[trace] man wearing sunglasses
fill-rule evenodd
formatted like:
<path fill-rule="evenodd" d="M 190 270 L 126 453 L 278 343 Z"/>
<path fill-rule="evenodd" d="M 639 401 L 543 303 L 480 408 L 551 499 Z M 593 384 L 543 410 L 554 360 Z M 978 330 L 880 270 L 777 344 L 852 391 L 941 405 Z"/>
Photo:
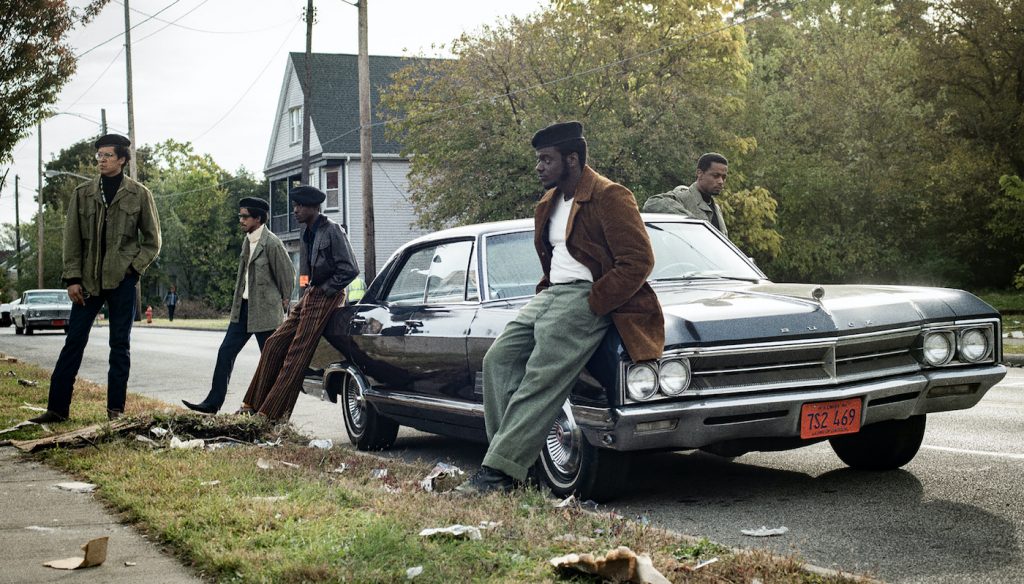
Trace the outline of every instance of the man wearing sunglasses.
<path fill-rule="evenodd" d="M 136 308 L 136 286 L 141 275 L 158 255 L 161 244 L 160 224 L 153 196 L 145 186 L 124 174 L 122 169 L 131 157 L 130 142 L 125 136 L 109 134 L 94 142 L 100 177 L 80 184 L 69 200 L 63 239 L 63 280 L 73 304 L 65 343 L 51 376 L 47 412 L 31 420 L 37 423 L 54 423 L 68 419 L 74 383 L 81 364 L 93 322 L 105 302 L 109 309 L 109 342 L 110 350 L 107 386 L 107 413 L 110 420 L 123 414 L 130 367 L 130 336 Z"/>
<path fill-rule="evenodd" d="M 280 239 L 265 226 L 271 205 L 265 200 L 254 196 L 240 199 L 238 216 L 241 229 L 244 233 L 229 326 L 219 350 L 210 391 L 203 401 L 196 403 L 183 400 L 184 405 L 196 412 L 215 414 L 223 405 L 235 359 L 250 338 L 254 334 L 261 352 L 267 339 L 282 322 L 294 285 L 294 267 Z"/>

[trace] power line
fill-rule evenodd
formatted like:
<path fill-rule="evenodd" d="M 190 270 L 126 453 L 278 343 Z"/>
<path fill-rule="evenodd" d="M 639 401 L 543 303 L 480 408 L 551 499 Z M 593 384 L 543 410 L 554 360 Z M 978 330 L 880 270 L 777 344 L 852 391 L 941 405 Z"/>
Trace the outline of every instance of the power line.
<path fill-rule="evenodd" d="M 118 60 L 124 51 L 123 45 L 121 48 L 110 62 L 93 82 L 74 102 L 67 106 L 69 108 L 75 105 L 92 90 L 95 86 Z"/>
<path fill-rule="evenodd" d="M 302 20 L 301 19 L 296 21 L 285 37 L 284 41 L 281 44 L 275 51 L 262 69 L 238 99 L 220 118 L 204 131 L 193 138 L 192 141 L 196 141 L 210 132 L 229 116 L 237 107 L 248 94 L 265 73 L 289 40 L 295 29 Z"/>
<path fill-rule="evenodd" d="M 177 23 L 181 18 L 176 19 L 173 21 L 169 21 L 158 18 L 154 15 L 150 15 L 134 8 L 130 8 L 131 11 L 136 13 L 176 27 L 191 31 L 209 34 L 250 34 L 268 31 L 281 27 L 284 24 L 276 24 L 267 28 L 244 31 L 224 31 L 208 30 L 191 27 Z M 205 3 L 209 0 L 205 0 L 188 12 L 183 17 L 192 12 L 197 8 Z M 115 0 L 115 3 L 124 5 L 116 0 Z"/>
<path fill-rule="evenodd" d="M 156 20 L 160 22 L 166 22 L 165 26 L 164 26 L 149 34 L 136 40 L 135 44 L 149 38 L 159 33 L 183 19 L 196 10 L 205 4 L 210 0 L 203 0 L 190 10 L 187 11 L 183 14 L 173 21 L 166 21 L 153 17 Z"/>
<path fill-rule="evenodd" d="M 96 45 L 75 56 L 77 60 L 94 50 L 112 41 L 122 37 L 125 34 L 122 32 Z M 173 0 L 172 2 L 157 12 L 152 16 L 130 27 L 128 30 L 133 30 L 151 20 L 161 13 L 167 10 L 182 0 Z"/>

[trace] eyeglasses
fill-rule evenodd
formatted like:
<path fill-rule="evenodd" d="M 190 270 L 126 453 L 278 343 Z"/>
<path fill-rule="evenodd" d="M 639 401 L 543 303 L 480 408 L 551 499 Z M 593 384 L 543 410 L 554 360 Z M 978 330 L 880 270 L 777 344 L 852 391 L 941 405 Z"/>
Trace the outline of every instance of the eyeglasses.
<path fill-rule="evenodd" d="M 95 156 L 97 161 L 101 161 L 105 159 L 109 159 L 116 158 L 116 154 L 112 153 L 104 152 L 97 152 Z"/>
<path fill-rule="evenodd" d="M 238 215 L 239 220 L 240 219 L 247 219 L 252 217 L 252 215 L 240 213 Z"/>

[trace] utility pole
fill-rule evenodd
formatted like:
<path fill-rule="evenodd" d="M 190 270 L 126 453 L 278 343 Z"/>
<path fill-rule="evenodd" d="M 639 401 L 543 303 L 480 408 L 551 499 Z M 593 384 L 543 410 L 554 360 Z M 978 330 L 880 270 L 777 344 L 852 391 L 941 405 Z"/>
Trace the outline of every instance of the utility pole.
<path fill-rule="evenodd" d="M 19 182 L 20 178 L 17 174 L 15 180 L 15 229 L 17 262 L 19 273 L 21 268 L 20 261 L 21 244 L 20 227 L 19 193 Z"/>
<path fill-rule="evenodd" d="M 130 142 L 130 157 L 129 166 L 130 176 L 134 179 L 138 179 L 137 171 L 136 150 L 133 98 L 132 68 L 131 49 L 129 0 L 124 0 L 125 28 L 125 46 L 126 62 L 127 84 L 127 105 L 129 138 Z"/>
<path fill-rule="evenodd" d="M 44 225 L 43 202 L 43 170 L 42 147 L 42 121 L 37 122 L 38 150 L 38 160 L 37 167 L 38 171 L 37 194 L 38 207 L 37 216 L 38 235 L 37 242 L 37 288 L 44 288 Z"/>
<path fill-rule="evenodd" d="M 372 137 L 368 47 L 367 0 L 358 0 L 358 76 L 360 127 L 360 150 L 364 238 L 364 263 L 363 267 L 364 281 L 368 283 L 372 281 L 376 274 L 375 233 L 372 176 Z"/>
<path fill-rule="evenodd" d="M 312 88 L 311 62 L 312 58 L 312 33 L 314 18 L 314 9 L 313 0 L 308 0 L 305 12 L 306 32 L 305 59 L 305 81 L 303 95 L 302 147 L 301 170 L 302 182 L 306 185 L 310 184 L 310 123 L 311 115 L 310 111 Z"/>
<path fill-rule="evenodd" d="M 108 132 L 107 127 L 106 112 L 105 108 L 101 108 L 101 136 L 106 135 Z"/>

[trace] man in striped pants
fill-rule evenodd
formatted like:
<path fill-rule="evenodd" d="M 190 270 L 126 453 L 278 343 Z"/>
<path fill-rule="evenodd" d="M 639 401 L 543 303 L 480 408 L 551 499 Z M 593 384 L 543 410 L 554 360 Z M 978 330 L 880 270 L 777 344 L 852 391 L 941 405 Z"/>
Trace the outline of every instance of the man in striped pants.
<path fill-rule="evenodd" d="M 311 185 L 293 188 L 290 195 L 296 220 L 305 225 L 301 238 L 300 285 L 303 291 L 301 300 L 293 307 L 285 321 L 266 341 L 258 367 L 244 399 L 240 413 L 259 413 L 272 420 L 288 420 L 300 393 L 303 376 L 313 356 L 322 333 L 334 312 L 344 304 L 344 289 L 360 272 L 345 233 L 341 226 L 320 213 L 320 205 L 325 199 L 325 194 Z"/>

